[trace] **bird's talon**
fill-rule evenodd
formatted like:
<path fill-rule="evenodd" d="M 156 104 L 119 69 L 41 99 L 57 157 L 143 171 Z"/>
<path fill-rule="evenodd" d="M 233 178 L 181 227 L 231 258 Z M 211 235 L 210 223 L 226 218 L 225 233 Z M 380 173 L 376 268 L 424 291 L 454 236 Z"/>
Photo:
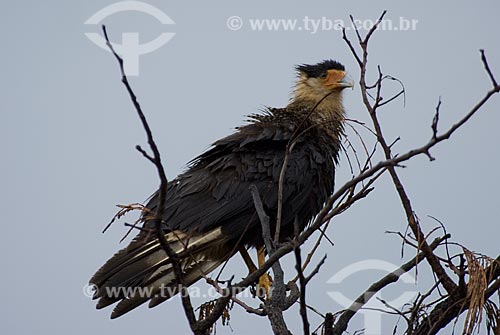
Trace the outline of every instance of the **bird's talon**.
<path fill-rule="evenodd" d="M 269 298 L 271 290 L 271 288 L 273 280 L 271 276 L 267 273 L 266 273 L 261 276 L 260 276 L 258 284 L 256 288 L 256 295 L 262 298 Z"/>

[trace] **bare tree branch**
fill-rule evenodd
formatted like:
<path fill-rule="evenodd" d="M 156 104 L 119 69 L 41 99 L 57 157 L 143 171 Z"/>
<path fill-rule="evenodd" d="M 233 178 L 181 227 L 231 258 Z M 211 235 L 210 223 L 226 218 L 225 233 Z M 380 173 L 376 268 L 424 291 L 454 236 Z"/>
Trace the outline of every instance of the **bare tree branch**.
<path fill-rule="evenodd" d="M 292 333 L 288 329 L 283 316 L 284 304 L 286 296 L 286 287 L 284 283 L 284 273 L 278 258 L 272 266 L 274 278 L 271 288 L 270 296 L 264 303 L 265 309 L 273 331 L 277 335 L 287 335 Z M 254 201 L 255 207 L 260 219 L 262 228 L 262 234 L 267 251 L 270 256 L 274 254 L 274 249 L 272 245 L 271 234 L 269 224 L 269 218 L 265 212 L 257 187 L 251 184 L 250 189 Z"/>
<path fill-rule="evenodd" d="M 471 297 L 467 295 L 467 291 L 461 290 L 457 290 L 437 305 L 427 317 L 420 321 L 418 326 L 415 330 L 414 335 L 432 335 L 436 334 L 453 320 L 464 312 L 468 310 Z M 486 300 L 494 294 L 498 292 L 498 280 L 494 282 L 495 278 L 500 278 L 500 254 L 495 260 L 484 272 L 489 273 L 488 284 L 494 283 L 484 291 L 484 297 Z"/>
<path fill-rule="evenodd" d="M 296 263 L 295 267 L 298 274 L 300 289 L 300 313 L 302 321 L 303 327 L 303 331 L 304 335 L 309 335 L 310 331 L 310 326 L 307 315 L 306 298 L 306 288 L 307 282 L 302 270 L 302 264 L 300 248 L 301 247 L 297 246 L 294 251 Z"/>
<path fill-rule="evenodd" d="M 487 73 L 488 74 L 494 88 L 497 87 L 499 87 L 499 85 L 496 80 L 489 66 L 485 53 L 484 49 L 480 49 L 481 57 L 481 59 L 483 63 L 483 65 Z"/>
<path fill-rule="evenodd" d="M 347 330 L 348 323 L 352 318 L 369 300 L 372 297 L 379 291 L 390 284 L 398 281 L 401 275 L 408 272 L 420 263 L 425 258 L 423 251 L 421 253 L 394 271 L 388 274 L 378 281 L 374 283 L 351 304 L 340 316 L 335 324 L 331 335 L 340 335 Z M 450 235 L 446 235 L 436 239 L 429 245 L 432 250 L 438 247 L 442 242 L 450 237 Z"/>
<path fill-rule="evenodd" d="M 369 101 L 367 93 L 366 76 L 368 55 L 367 48 L 369 39 L 376 29 L 378 24 L 386 13 L 384 12 L 376 23 L 368 33 L 365 38 L 360 44 L 363 51 L 362 61 L 360 67 L 361 72 L 359 84 L 360 84 L 363 101 L 372 119 L 374 128 L 377 134 L 378 140 L 381 145 L 387 160 L 393 159 L 391 149 L 387 143 L 383 134 L 380 123 L 377 116 L 377 109 L 380 99 L 380 95 L 382 84 L 382 74 L 379 67 L 379 79 L 376 86 L 377 92 L 377 97 L 373 106 Z M 394 184 L 399 195 L 409 223 L 410 227 L 415 235 L 420 240 L 423 235 L 411 205 L 410 200 L 398 175 L 395 169 L 395 165 L 388 166 L 388 170 L 392 178 Z M 439 278 L 446 290 L 450 293 L 456 289 L 456 285 L 446 273 L 436 256 L 434 255 L 426 242 L 422 241 L 420 246 L 434 271 Z M 422 153 L 428 154 L 430 150 L 426 150 Z M 344 40 L 349 41 L 347 37 Z M 358 32 L 358 39 L 360 39 Z"/>
<path fill-rule="evenodd" d="M 151 129 L 144 114 L 135 94 L 130 85 L 124 70 L 124 64 L 123 60 L 116 52 L 108 37 L 106 28 L 103 24 L 102 29 L 108 47 L 118 62 L 122 78 L 121 80 L 125 87 L 129 95 L 139 117 L 146 134 L 149 146 L 153 153 L 152 157 L 145 152 L 141 147 L 137 146 L 137 150 L 141 152 L 149 161 L 153 162 L 157 170 L 160 179 L 159 196 L 159 201 L 157 210 L 155 214 L 154 221 L 156 228 L 156 234 L 159 242 L 162 248 L 171 261 L 175 276 L 180 285 L 180 290 L 181 298 L 186 316 L 191 327 L 195 333 L 203 334 L 204 332 L 198 332 L 192 327 L 196 324 L 196 319 L 192 305 L 185 283 L 179 258 L 171 248 L 166 239 L 162 227 L 162 220 L 168 183 L 168 181 L 161 159 L 160 153 L 153 137 Z"/>

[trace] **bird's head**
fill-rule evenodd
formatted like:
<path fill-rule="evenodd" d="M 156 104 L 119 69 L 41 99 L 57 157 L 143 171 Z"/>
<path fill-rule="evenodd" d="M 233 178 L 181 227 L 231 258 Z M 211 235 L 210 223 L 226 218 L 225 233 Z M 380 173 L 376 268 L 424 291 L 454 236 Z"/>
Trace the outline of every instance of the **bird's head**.
<path fill-rule="evenodd" d="M 349 87 L 353 87 L 353 80 L 346 74 L 344 66 L 338 62 L 331 60 L 325 60 L 317 64 L 311 65 L 302 64 L 296 67 L 298 78 L 295 87 L 292 102 L 302 102 L 307 101 L 312 102 L 316 102 L 328 95 L 328 97 L 320 104 L 324 107 L 331 105 L 332 108 L 341 107 L 341 98 L 342 90 Z"/>

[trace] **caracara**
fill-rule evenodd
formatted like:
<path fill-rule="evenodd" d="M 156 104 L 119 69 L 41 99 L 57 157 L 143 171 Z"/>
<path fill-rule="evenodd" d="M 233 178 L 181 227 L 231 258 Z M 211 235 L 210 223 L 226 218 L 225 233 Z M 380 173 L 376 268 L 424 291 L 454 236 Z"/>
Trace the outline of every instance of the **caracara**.
<path fill-rule="evenodd" d="M 246 251 L 249 247 L 257 249 L 259 266 L 263 263 L 265 252 L 260 223 L 249 187 L 255 184 L 262 199 L 265 211 L 271 220 L 270 229 L 274 233 L 278 200 L 278 183 L 287 145 L 291 140 L 295 142 L 290 152 L 284 180 L 280 241 L 285 241 L 293 237 L 296 224 L 301 232 L 322 207 L 328 196 L 333 192 L 335 167 L 338 161 L 344 118 L 344 108 L 342 104 L 342 90 L 353 85 L 352 81 L 347 79 L 344 66 L 335 61 L 326 60 L 315 65 L 300 65 L 296 67 L 298 77 L 290 103 L 285 108 L 267 108 L 263 113 L 250 115 L 246 125 L 237 128 L 233 134 L 215 142 L 210 149 L 190 162 L 186 171 L 169 182 L 162 221 L 166 239 L 180 258 L 185 284 L 191 285 L 206 275 L 240 251 L 247 265 L 250 259 Z M 96 289 L 93 299 L 98 299 L 97 308 L 102 308 L 118 302 L 111 315 L 112 319 L 119 317 L 149 300 L 149 306 L 153 307 L 166 300 L 176 293 L 178 285 L 169 260 L 156 238 L 154 221 L 145 214 L 143 226 L 139 233 L 127 247 L 117 253 L 102 266 L 89 281 Z M 145 206 L 153 213 L 158 205 L 158 191 Z M 131 295 L 131 288 L 149 288 Z"/>

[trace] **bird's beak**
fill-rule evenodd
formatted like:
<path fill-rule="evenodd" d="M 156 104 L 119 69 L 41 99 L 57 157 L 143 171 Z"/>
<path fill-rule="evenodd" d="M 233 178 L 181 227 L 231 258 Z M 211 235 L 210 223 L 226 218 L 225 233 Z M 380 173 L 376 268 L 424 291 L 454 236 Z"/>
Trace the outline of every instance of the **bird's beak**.
<path fill-rule="evenodd" d="M 346 72 L 337 70 L 328 70 L 327 72 L 327 76 L 324 84 L 329 87 L 336 89 L 337 88 L 343 89 L 348 87 L 352 87 L 354 86 L 354 82 L 352 79 Z"/>
<path fill-rule="evenodd" d="M 353 88 L 354 86 L 354 80 L 346 73 L 344 77 L 338 82 L 337 83 L 338 86 L 344 88 Z"/>

